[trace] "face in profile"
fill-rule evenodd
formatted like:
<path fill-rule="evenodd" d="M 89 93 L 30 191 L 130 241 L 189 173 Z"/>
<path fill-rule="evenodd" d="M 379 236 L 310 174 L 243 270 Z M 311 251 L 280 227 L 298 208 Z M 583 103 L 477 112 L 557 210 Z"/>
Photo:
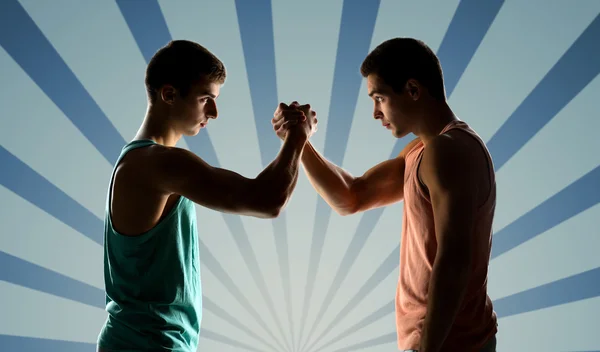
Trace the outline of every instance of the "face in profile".
<path fill-rule="evenodd" d="M 401 92 L 399 93 L 395 91 L 375 74 L 370 74 L 367 78 L 367 84 L 369 95 L 373 100 L 374 104 L 373 116 L 376 120 L 380 121 L 383 127 L 389 129 L 395 137 L 400 138 L 405 136 L 411 132 L 416 110 L 419 89 L 417 83 L 413 80 L 409 80 Z"/>
<path fill-rule="evenodd" d="M 193 136 L 199 133 L 202 128 L 205 128 L 211 119 L 216 119 L 218 115 L 216 100 L 220 92 L 220 88 L 221 84 L 212 82 L 204 79 L 192 85 L 186 96 L 182 96 L 179 91 L 169 86 L 163 87 L 167 94 L 163 91 L 163 95 L 171 98 L 166 102 L 170 105 L 169 118 L 174 123 L 179 131 L 187 136 Z"/>

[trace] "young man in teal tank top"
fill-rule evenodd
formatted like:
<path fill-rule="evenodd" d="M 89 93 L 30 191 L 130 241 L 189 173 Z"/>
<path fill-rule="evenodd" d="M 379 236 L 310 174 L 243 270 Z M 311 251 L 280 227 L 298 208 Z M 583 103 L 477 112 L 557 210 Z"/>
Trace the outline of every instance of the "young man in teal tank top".
<path fill-rule="evenodd" d="M 281 129 L 284 142 L 277 157 L 256 178 L 247 178 L 228 170 L 213 167 L 191 152 L 174 146 L 183 135 L 194 136 L 218 116 L 216 100 L 226 76 L 225 67 L 219 59 L 199 44 L 181 40 L 171 42 L 156 53 L 147 67 L 145 80 L 149 101 L 146 115 L 136 137 L 122 149 L 112 173 L 107 197 L 104 242 L 104 267 L 107 319 L 98 338 L 98 351 L 166 351 L 189 352 L 197 350 L 201 318 L 202 301 L 195 204 L 223 212 L 265 218 L 274 218 L 283 210 L 296 184 L 301 153 L 306 142 L 316 129 L 316 119 L 307 119 L 302 112 L 288 112 L 292 119 Z"/>

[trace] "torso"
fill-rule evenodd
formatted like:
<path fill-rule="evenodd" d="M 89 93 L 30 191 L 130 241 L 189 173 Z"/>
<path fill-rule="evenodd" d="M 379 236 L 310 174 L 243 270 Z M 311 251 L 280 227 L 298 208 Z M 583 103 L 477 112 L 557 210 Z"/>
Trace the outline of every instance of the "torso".
<path fill-rule="evenodd" d="M 396 297 L 396 316 L 398 340 L 398 349 L 418 349 L 427 307 L 429 283 L 437 248 L 434 215 L 427 188 L 422 181 L 422 171 L 420 166 L 425 147 L 420 141 L 414 145 L 406 155 L 404 195 L 404 203 L 401 244 L 400 273 Z M 495 206 L 495 181 L 491 159 L 484 144 L 475 133 L 463 121 L 453 121 L 441 132 L 469 144 L 469 148 L 478 148 L 477 157 L 473 158 L 479 169 L 477 195 L 480 206 L 477 212 L 474 236 L 476 250 L 473 259 L 473 267 L 467 294 L 443 351 L 468 350 L 482 346 L 496 331 L 496 318 L 491 301 L 487 294 L 487 270 L 491 248 L 491 227 Z"/>
<path fill-rule="evenodd" d="M 106 350 L 155 350 L 159 348 L 181 351 L 196 351 L 202 313 L 202 298 L 198 236 L 195 204 L 191 200 L 177 195 L 163 194 L 152 186 L 153 169 L 151 156 L 162 147 L 149 140 L 132 141 L 122 149 L 117 166 L 114 170 L 106 206 L 104 237 L 104 263 L 107 319 L 98 338 L 98 346 Z"/>

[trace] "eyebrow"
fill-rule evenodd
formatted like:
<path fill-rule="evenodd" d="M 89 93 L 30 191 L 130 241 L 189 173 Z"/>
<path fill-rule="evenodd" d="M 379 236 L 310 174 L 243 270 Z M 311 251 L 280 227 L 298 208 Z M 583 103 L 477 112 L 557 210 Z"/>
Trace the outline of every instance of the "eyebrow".
<path fill-rule="evenodd" d="M 207 95 L 214 99 L 218 98 L 217 97 L 217 95 L 215 95 L 209 92 L 204 92 L 200 94 L 202 96 Z"/>
<path fill-rule="evenodd" d="M 376 94 L 381 94 L 383 93 L 378 90 L 373 90 L 367 94 L 369 95 L 367 96 L 371 97 Z"/>

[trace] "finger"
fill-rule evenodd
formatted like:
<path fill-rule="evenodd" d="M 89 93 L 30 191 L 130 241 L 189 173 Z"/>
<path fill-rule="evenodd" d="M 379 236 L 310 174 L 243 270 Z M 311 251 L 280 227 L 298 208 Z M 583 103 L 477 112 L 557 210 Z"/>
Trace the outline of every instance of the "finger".
<path fill-rule="evenodd" d="M 293 111 L 286 111 L 283 115 L 282 113 L 283 118 L 282 119 L 286 121 L 295 120 L 299 120 L 303 121 L 306 120 L 306 116 L 305 116 L 304 112 L 295 110 Z"/>
<path fill-rule="evenodd" d="M 288 121 L 284 123 L 277 129 L 278 134 L 280 132 L 282 132 L 288 130 L 293 126 L 297 124 L 297 121 Z"/>
<path fill-rule="evenodd" d="M 291 109 L 290 108 L 290 107 L 284 103 L 282 101 L 278 106 L 274 113 L 274 117 L 278 117 L 283 111 Z"/>
<path fill-rule="evenodd" d="M 278 130 L 285 122 L 286 121 L 282 119 L 277 121 L 273 124 L 273 126 L 274 130 Z"/>
<path fill-rule="evenodd" d="M 306 119 L 303 113 L 301 112 L 290 112 L 292 111 L 288 112 L 279 119 L 274 122 L 273 125 L 276 130 L 286 123 L 289 122 L 294 122 L 294 123 L 303 121 Z"/>
<path fill-rule="evenodd" d="M 294 101 L 290 104 L 290 107 L 298 108 L 297 107 L 301 105 L 296 101 Z"/>

